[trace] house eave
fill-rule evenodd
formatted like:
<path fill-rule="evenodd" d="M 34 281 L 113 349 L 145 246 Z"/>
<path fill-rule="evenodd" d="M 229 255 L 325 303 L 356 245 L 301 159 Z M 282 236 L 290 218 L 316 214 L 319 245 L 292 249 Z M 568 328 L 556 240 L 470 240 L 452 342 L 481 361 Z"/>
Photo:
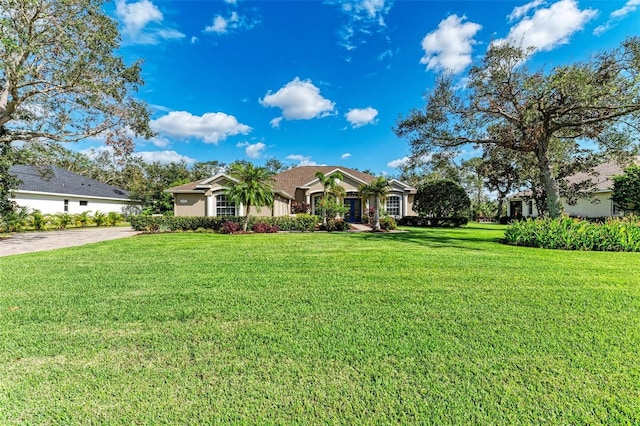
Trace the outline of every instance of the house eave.
<path fill-rule="evenodd" d="M 74 198 L 78 198 L 98 200 L 104 200 L 126 202 L 137 202 L 129 198 L 104 197 L 78 194 L 60 193 L 45 192 L 41 191 L 17 190 L 10 190 L 14 195 L 18 194 L 41 195 L 54 196 Z"/>

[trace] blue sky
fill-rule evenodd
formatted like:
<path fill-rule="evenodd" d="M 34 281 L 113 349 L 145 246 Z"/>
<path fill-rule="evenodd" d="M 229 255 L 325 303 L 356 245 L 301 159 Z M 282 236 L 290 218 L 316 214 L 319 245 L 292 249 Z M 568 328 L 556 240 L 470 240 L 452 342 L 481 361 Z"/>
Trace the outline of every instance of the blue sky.
<path fill-rule="evenodd" d="M 638 34 L 640 0 L 617 1 L 539 0 L 413 1 L 401 0 L 241 1 L 116 0 L 107 11 L 119 22 L 122 36 L 121 54 L 130 62 L 142 58 L 145 83 L 138 95 L 153 109 L 151 126 L 159 135 L 151 141 L 137 140 L 137 151 L 147 161 L 233 161 L 240 158 L 260 164 L 274 157 L 289 165 L 340 165 L 371 170 L 376 174 L 394 174 L 410 153 L 407 142 L 396 137 L 392 130 L 398 116 L 424 104 L 423 96 L 443 70 L 451 69 L 462 83 L 470 64 L 482 58 L 490 42 L 508 38 L 537 48 L 528 66 L 548 66 L 583 60 L 596 50 L 616 48 L 625 37 Z M 98 140 L 83 142 L 77 149 L 100 148 Z"/>

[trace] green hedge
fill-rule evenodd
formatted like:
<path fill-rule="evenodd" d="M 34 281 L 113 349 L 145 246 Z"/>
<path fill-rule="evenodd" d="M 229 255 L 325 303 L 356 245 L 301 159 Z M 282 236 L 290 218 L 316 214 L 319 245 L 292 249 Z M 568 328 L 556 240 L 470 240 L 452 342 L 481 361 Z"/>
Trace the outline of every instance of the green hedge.
<path fill-rule="evenodd" d="M 160 216 L 139 215 L 130 218 L 130 222 L 133 229 L 137 231 L 156 232 L 193 231 L 205 229 L 219 232 L 225 223 L 230 221 L 242 225 L 244 222 L 244 217 L 204 217 L 179 216 Z M 319 221 L 319 217 L 306 214 L 300 214 L 296 216 L 264 217 L 249 217 L 249 229 L 251 229 L 256 222 L 265 223 L 271 226 L 275 225 L 282 231 L 313 231 Z"/>
<path fill-rule="evenodd" d="M 596 223 L 574 218 L 563 217 L 554 219 L 529 219 L 513 222 L 505 232 L 505 242 L 509 244 L 552 249 L 602 251 L 617 251 L 640 252 L 640 218 L 635 217 L 608 219 L 602 223 Z"/>

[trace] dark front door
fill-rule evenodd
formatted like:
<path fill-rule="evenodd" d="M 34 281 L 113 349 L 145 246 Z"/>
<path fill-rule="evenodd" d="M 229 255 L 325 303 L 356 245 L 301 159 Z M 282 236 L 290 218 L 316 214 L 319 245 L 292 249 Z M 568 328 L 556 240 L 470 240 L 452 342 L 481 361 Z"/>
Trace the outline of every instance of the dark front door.
<path fill-rule="evenodd" d="M 345 214 L 345 220 L 350 223 L 360 222 L 362 221 L 361 208 L 361 200 L 353 198 L 344 199 L 344 206 L 350 210 Z"/>
<path fill-rule="evenodd" d="M 516 218 L 520 218 L 522 217 L 523 209 L 523 202 L 521 201 L 511 201 L 510 204 L 510 216 Z"/>

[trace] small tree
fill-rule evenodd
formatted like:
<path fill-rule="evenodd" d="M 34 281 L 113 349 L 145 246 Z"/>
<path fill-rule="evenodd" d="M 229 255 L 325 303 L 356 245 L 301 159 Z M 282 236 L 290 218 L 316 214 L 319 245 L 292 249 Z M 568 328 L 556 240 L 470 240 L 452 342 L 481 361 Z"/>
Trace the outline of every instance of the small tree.
<path fill-rule="evenodd" d="M 443 218 L 462 217 L 467 215 L 471 203 L 466 191 L 458 184 L 450 180 L 436 180 L 424 184 L 418 188 L 417 192 L 414 198 L 413 209 L 419 216 L 437 218 Z"/>
<path fill-rule="evenodd" d="M 256 167 L 250 163 L 234 163 L 229 170 L 229 175 L 237 181 L 229 184 L 226 191 L 227 197 L 237 205 L 243 204 L 246 209 L 243 230 L 246 231 L 248 227 L 249 215 L 251 206 L 255 206 L 259 212 L 262 206 L 273 207 L 274 197 L 272 183 L 272 178 L 273 174 L 264 167 Z"/>
<path fill-rule="evenodd" d="M 359 191 L 364 198 L 367 199 L 372 196 L 374 197 L 374 230 L 380 229 L 380 217 L 379 213 L 381 200 L 386 196 L 390 188 L 388 179 L 381 176 L 369 184 L 364 184 L 359 187 Z"/>
<path fill-rule="evenodd" d="M 342 174 L 338 172 L 330 175 L 326 175 L 318 170 L 315 175 L 315 176 L 324 188 L 322 200 L 319 205 L 321 209 L 323 217 L 323 224 L 326 228 L 328 218 L 334 219 L 336 215 L 343 212 L 340 205 L 338 205 L 338 198 L 344 196 L 345 192 L 343 187 L 339 185 L 339 181 L 343 179 Z"/>
<path fill-rule="evenodd" d="M 640 165 L 632 165 L 625 170 L 624 174 L 613 177 L 614 184 L 613 189 L 612 199 L 615 205 L 619 207 L 625 211 L 640 214 Z"/>

